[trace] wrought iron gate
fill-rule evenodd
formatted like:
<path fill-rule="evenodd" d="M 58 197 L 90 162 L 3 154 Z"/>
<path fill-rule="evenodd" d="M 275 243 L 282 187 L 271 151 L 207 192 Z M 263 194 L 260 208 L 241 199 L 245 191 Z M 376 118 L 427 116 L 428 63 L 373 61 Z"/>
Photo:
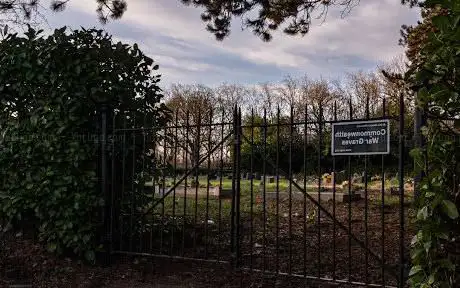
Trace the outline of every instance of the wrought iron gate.
<path fill-rule="evenodd" d="M 266 110 L 260 115 L 251 110 L 243 114 L 236 106 L 230 118 L 223 110 L 219 115 L 211 111 L 203 115 L 185 111 L 176 111 L 169 125 L 160 127 L 119 112 L 115 114 L 108 129 L 111 136 L 105 143 L 103 189 L 107 194 L 107 232 L 112 253 L 164 257 L 232 264 L 236 269 L 324 282 L 348 284 L 353 286 L 404 287 L 407 269 L 407 249 L 412 230 L 407 224 L 410 203 L 413 193 L 405 177 L 407 132 L 404 123 L 404 100 L 400 97 L 395 115 L 391 115 L 389 105 L 383 101 L 371 117 L 371 107 L 368 100 L 362 115 L 355 116 L 351 102 L 348 109 L 342 109 L 335 104 L 328 112 L 329 119 L 325 119 L 323 106 L 316 111 L 290 109 L 290 111 L 275 110 L 270 116 Z M 331 156 L 328 137 L 332 122 L 388 118 L 393 123 L 392 151 L 390 155 L 361 156 Z M 337 114 L 347 114 L 345 119 Z"/>

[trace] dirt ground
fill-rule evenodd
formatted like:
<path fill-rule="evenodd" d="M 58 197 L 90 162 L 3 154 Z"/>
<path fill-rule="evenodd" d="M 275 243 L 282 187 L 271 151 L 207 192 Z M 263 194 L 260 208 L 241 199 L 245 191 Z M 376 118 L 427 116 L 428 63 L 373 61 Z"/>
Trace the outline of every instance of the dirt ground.
<path fill-rule="evenodd" d="M 217 264 L 213 262 L 200 262 L 185 260 L 174 260 L 168 257 L 160 258 L 139 258 L 123 256 L 114 256 L 110 265 L 86 265 L 77 260 L 49 255 L 33 236 L 16 232 L 0 235 L 0 287 L 63 287 L 74 288 L 113 287 L 117 288 L 146 287 L 222 287 L 359 287 L 355 285 L 345 284 L 329 285 L 294 277 L 274 276 L 275 267 L 279 264 L 279 271 L 297 274 L 342 279 L 363 282 L 367 279 L 369 283 L 382 283 L 384 275 L 386 285 L 396 285 L 395 278 L 386 272 L 382 274 L 382 267 L 369 253 L 384 254 L 385 264 L 394 271 L 399 262 L 399 215 L 400 207 L 394 203 L 385 203 L 384 217 L 382 217 L 382 205 L 374 199 L 370 199 L 366 210 L 362 200 L 351 204 L 343 203 L 333 206 L 331 202 L 323 203 L 323 207 L 332 214 L 333 210 L 337 220 L 345 226 L 350 226 L 352 234 L 361 241 L 366 241 L 369 250 L 364 249 L 351 240 L 345 230 L 334 226 L 333 221 L 322 213 L 320 217 L 316 208 L 309 203 L 305 209 L 315 213 L 311 221 L 303 218 L 303 203 L 293 203 L 292 208 L 287 201 L 280 201 L 279 213 L 276 213 L 276 202 L 268 202 L 266 219 L 260 214 L 248 215 L 241 213 L 241 267 L 272 271 L 264 275 L 259 272 L 233 269 L 229 264 Z M 149 245 L 134 246 L 128 251 L 157 254 L 182 254 L 189 257 L 227 260 L 231 259 L 228 221 L 224 220 L 221 226 L 217 222 L 209 226 L 207 231 L 195 226 L 171 236 L 165 232 L 157 235 L 151 232 L 147 233 Z M 412 213 L 405 206 L 406 227 L 404 241 L 407 248 L 414 232 L 408 216 Z M 158 231 L 167 231 L 168 225 L 162 224 L 157 227 Z M 151 247 L 164 247 L 164 250 L 151 250 Z M 304 227 L 305 220 L 309 224 Z M 199 249 L 207 246 L 207 250 Z M 170 218 L 163 216 L 165 221 Z M 183 238 L 188 235 L 193 238 Z"/>
<path fill-rule="evenodd" d="M 0 256 L 0 287 L 28 287 L 47 288 L 51 287 L 86 288 L 106 287 L 117 288 L 167 288 L 220 287 L 224 288 L 237 287 L 339 287 L 335 285 L 330 286 L 323 284 L 285 279 L 281 277 L 265 276 L 259 274 L 238 272 L 226 264 L 219 265 L 167 259 L 150 258 L 146 264 L 142 260 L 131 257 L 113 257 L 111 266 L 95 265 L 86 265 L 77 260 L 51 255 L 32 239 L 23 235 L 9 233 L 1 237 L 2 250 Z"/>

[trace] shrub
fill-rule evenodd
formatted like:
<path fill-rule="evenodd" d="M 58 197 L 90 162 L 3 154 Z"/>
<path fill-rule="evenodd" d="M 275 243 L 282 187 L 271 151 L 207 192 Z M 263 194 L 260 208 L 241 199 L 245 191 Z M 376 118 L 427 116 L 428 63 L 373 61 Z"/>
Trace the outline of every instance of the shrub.
<path fill-rule="evenodd" d="M 129 111 L 132 116 L 128 122 L 140 117 L 159 123 L 165 118 L 165 107 L 159 104 L 162 95 L 158 85 L 159 77 L 150 73 L 158 68 L 151 59 L 145 56 L 137 47 L 113 42 L 110 36 L 99 30 L 83 30 L 67 31 L 65 27 L 46 37 L 31 28 L 22 36 L 10 33 L 0 44 L 0 92 L 2 96 L 0 106 L 0 215 L 4 220 L 3 231 L 12 226 L 24 227 L 27 223 L 51 251 L 60 253 L 69 251 L 84 256 L 90 261 L 94 260 L 95 251 L 100 247 L 98 229 L 103 220 L 101 213 L 104 200 L 98 185 L 98 137 L 99 133 L 98 106 L 101 102 L 107 103 L 112 111 L 120 112 Z"/>

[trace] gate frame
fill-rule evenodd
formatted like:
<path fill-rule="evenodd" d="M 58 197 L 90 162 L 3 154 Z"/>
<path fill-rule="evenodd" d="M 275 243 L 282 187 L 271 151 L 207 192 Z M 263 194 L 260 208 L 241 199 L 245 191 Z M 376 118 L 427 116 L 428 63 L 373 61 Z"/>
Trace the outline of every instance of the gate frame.
<path fill-rule="evenodd" d="M 179 179 L 173 185 L 162 197 L 155 201 L 151 207 L 143 213 L 144 216 L 149 213 L 169 195 L 213 153 L 233 135 L 233 153 L 231 217 L 231 230 L 230 234 L 231 248 L 231 263 L 234 268 L 245 270 L 241 261 L 241 212 L 240 208 L 241 180 L 241 145 L 243 141 L 252 144 L 242 132 L 242 120 L 241 109 L 235 106 L 233 110 L 233 129 L 219 142 Z M 405 126 L 404 119 L 404 104 L 403 93 L 399 97 L 399 150 L 399 161 L 398 165 L 399 187 L 400 226 L 399 235 L 399 262 L 398 269 L 389 269 L 378 255 L 373 252 L 360 240 L 343 224 L 339 221 L 325 208 L 311 196 L 286 173 L 278 167 L 263 153 L 264 161 L 277 170 L 281 175 L 285 175 L 290 184 L 296 188 L 323 213 L 334 222 L 334 225 L 345 231 L 351 239 L 355 242 L 382 265 L 382 269 L 387 271 L 398 279 L 398 287 L 403 287 L 407 279 L 406 272 L 404 236 L 405 229 L 404 196 L 404 161 L 405 139 L 404 130 Z M 103 219 L 105 230 L 104 241 L 108 255 L 128 253 L 133 255 L 140 254 L 146 256 L 159 256 L 145 253 L 137 253 L 125 251 L 113 251 L 113 229 L 115 213 L 113 189 L 108 189 L 108 166 L 109 161 L 108 152 L 108 106 L 103 104 L 100 108 L 101 120 L 100 124 L 102 137 L 101 146 L 101 179 L 100 184 L 102 194 L 106 199 L 103 211 Z M 301 275 L 296 275 L 308 279 L 339 283 L 353 283 L 349 280 L 331 279 Z M 319 121 L 320 128 L 325 123 L 338 121 Z M 318 163 L 321 170 L 321 155 L 319 155 Z M 395 119 L 384 114 L 383 119 Z M 276 270 L 275 274 L 282 275 L 287 274 Z M 112 127 L 111 133 L 115 133 L 116 127 Z M 322 143 L 322 137 L 320 133 L 320 146 Z M 265 133 L 266 135 L 267 123 L 265 123 Z M 290 272 L 286 275 L 296 276 Z M 318 186 L 321 187 L 321 180 L 319 180 Z M 251 266 L 251 271 L 256 271 Z M 322 107 L 319 114 L 322 115 Z M 367 110 L 370 104 L 367 103 Z M 176 257 L 182 259 L 186 257 Z M 371 286 L 374 284 L 365 284 Z M 206 260 L 214 262 L 214 260 Z"/>

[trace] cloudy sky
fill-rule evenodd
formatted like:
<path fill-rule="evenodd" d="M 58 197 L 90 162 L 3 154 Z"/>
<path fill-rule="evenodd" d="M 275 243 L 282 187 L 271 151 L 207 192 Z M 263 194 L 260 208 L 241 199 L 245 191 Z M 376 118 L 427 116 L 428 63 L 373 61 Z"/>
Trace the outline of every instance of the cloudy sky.
<path fill-rule="evenodd" d="M 338 11 L 331 10 L 325 22 L 316 20 L 307 36 L 289 36 L 275 32 L 273 41 L 269 43 L 263 42 L 250 31 L 242 31 L 239 22 L 235 20 L 230 37 L 221 42 L 216 41 L 213 35 L 206 31 L 204 23 L 200 19 L 201 9 L 184 6 L 177 0 L 128 0 L 128 10 L 121 20 L 113 21 L 105 25 L 99 24 L 95 13 L 96 5 L 95 0 L 72 0 L 65 11 L 58 13 L 47 13 L 48 28 L 55 28 L 65 25 L 75 28 L 82 27 L 100 27 L 113 34 L 116 39 L 130 43 L 137 43 L 144 52 L 158 62 L 162 76 L 162 86 L 168 86 L 172 83 L 199 83 L 213 86 L 223 82 L 249 84 L 271 81 L 278 81 L 288 74 L 295 76 L 307 74 L 312 78 L 325 78 L 338 79 L 346 73 L 361 70 L 367 71 L 403 52 L 403 48 L 398 45 L 400 25 L 416 23 L 420 12 L 400 5 L 400 0 L 364 0 L 345 17 L 340 18 Z"/>

